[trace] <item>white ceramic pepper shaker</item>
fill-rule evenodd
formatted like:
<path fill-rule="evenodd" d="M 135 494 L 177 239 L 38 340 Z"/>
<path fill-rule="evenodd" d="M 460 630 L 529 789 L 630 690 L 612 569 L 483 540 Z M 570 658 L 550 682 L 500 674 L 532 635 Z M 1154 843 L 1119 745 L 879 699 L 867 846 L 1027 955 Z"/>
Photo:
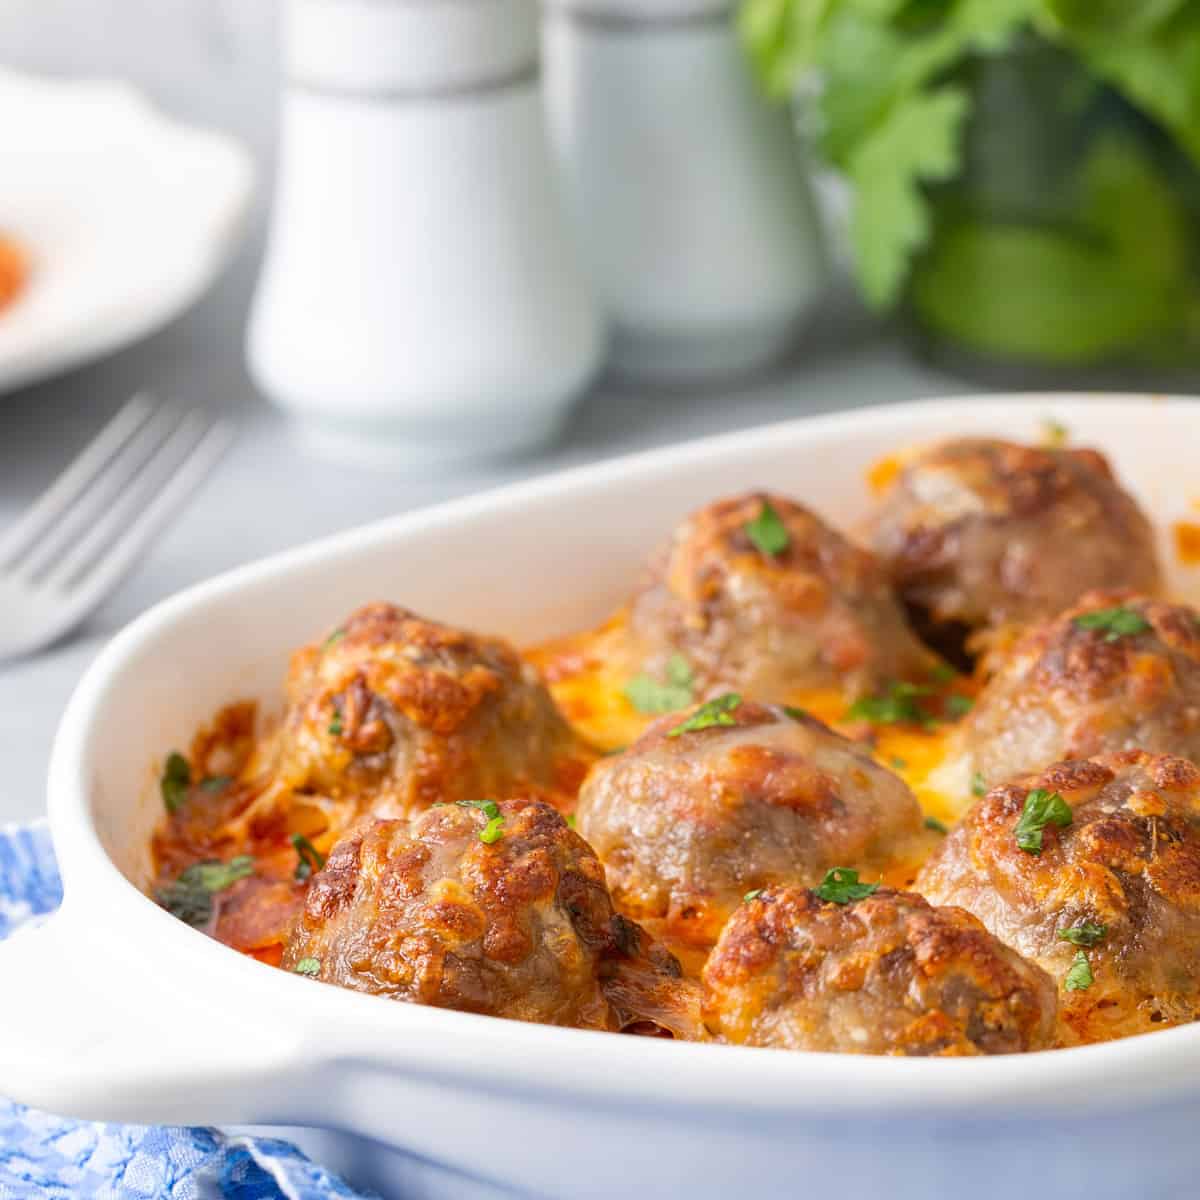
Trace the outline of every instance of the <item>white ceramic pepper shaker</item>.
<path fill-rule="evenodd" d="M 509 452 L 550 437 L 600 364 L 604 346 L 602 320 L 568 229 L 548 148 L 538 76 L 538 19 L 535 0 L 288 0 L 284 18 L 285 83 L 277 190 L 269 240 L 247 336 L 251 373 L 265 393 L 329 442 L 426 459 Z"/>
<path fill-rule="evenodd" d="M 825 281 L 824 263 L 805 165 L 786 110 L 771 108 L 751 76 L 727 0 L 549 0 L 542 40 L 551 128 L 579 238 L 612 325 L 614 365 L 626 375 L 679 380 L 747 371 L 785 352 Z"/>

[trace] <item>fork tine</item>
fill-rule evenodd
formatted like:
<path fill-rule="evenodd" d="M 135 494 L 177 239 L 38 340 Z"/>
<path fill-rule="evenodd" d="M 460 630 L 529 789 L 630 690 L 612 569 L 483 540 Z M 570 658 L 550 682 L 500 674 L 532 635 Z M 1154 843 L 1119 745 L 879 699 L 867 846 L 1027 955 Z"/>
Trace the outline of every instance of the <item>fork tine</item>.
<path fill-rule="evenodd" d="M 72 462 L 40 497 L 0 538 L 0 566 L 7 565 L 73 503 L 96 476 L 140 428 L 154 408 L 153 400 L 146 393 L 139 393 L 130 400 Z"/>
<path fill-rule="evenodd" d="M 231 444 L 234 434 L 233 424 L 219 418 L 192 441 L 185 455 L 170 471 L 169 476 L 153 497 L 105 548 L 99 547 L 103 556 L 88 561 L 79 555 L 81 567 L 72 573 L 55 571 L 56 579 L 69 586 L 78 575 L 74 599 L 95 604 L 120 581 L 181 504 L 197 489 Z"/>
<path fill-rule="evenodd" d="M 39 580 L 70 552 L 72 545 L 87 537 L 144 471 L 150 468 L 181 420 L 181 413 L 163 404 L 150 414 L 141 426 L 80 492 L 71 505 L 49 524 L 41 536 L 15 556 L 11 570 L 31 581 Z"/>

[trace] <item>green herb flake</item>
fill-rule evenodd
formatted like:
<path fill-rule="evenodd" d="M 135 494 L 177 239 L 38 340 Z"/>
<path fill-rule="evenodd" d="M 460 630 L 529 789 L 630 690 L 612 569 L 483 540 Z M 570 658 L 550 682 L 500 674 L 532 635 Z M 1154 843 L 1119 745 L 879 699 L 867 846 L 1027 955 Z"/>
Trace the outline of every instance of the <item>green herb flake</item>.
<path fill-rule="evenodd" d="M 307 957 L 298 961 L 294 967 L 292 972 L 307 977 L 315 977 L 319 975 L 321 968 L 320 960 L 314 957 Z"/>
<path fill-rule="evenodd" d="M 929 674 L 930 680 L 936 684 L 943 685 L 951 683 L 957 679 L 959 675 L 958 671 L 951 665 L 945 662 L 936 664 Z"/>
<path fill-rule="evenodd" d="M 1051 449 L 1060 448 L 1066 445 L 1069 439 L 1069 430 L 1067 426 L 1053 418 L 1047 417 L 1041 423 L 1043 435 L 1042 440 L 1044 446 Z"/>
<path fill-rule="evenodd" d="M 573 812 L 566 817 L 566 823 L 570 829 L 575 829 L 577 823 L 576 816 Z"/>
<path fill-rule="evenodd" d="M 892 682 L 884 694 L 860 699 L 850 706 L 845 715 L 846 720 L 868 722 L 874 724 L 915 724 L 927 729 L 936 723 L 935 719 L 921 707 L 918 701 L 932 693 L 931 687 L 902 681 Z"/>
<path fill-rule="evenodd" d="M 682 654 L 674 653 L 667 661 L 665 669 L 665 682 L 644 673 L 629 680 L 624 689 L 624 695 L 638 712 L 649 714 L 659 714 L 682 710 L 694 701 L 694 678 L 691 666 Z"/>
<path fill-rule="evenodd" d="M 783 553 L 790 545 L 790 537 L 787 527 L 769 500 L 764 498 L 758 515 L 744 525 L 744 531 L 756 548 L 769 557 L 775 557 Z"/>
<path fill-rule="evenodd" d="M 185 869 L 175 881 L 159 891 L 155 897 L 160 905 L 179 919 L 195 927 L 206 926 L 212 915 L 212 898 L 216 893 L 226 890 L 239 880 L 252 875 L 255 861 L 248 855 L 234 857 L 228 863 L 212 860 L 194 864 Z"/>
<path fill-rule="evenodd" d="M 291 843 L 296 850 L 299 858 L 294 874 L 294 878 L 299 881 L 306 881 L 324 866 L 326 859 L 304 835 L 297 833 L 291 836 Z"/>
<path fill-rule="evenodd" d="M 208 777 L 199 784 L 200 788 L 206 792 L 215 794 L 223 791 L 231 785 L 234 781 L 232 776 L 225 775 Z"/>
<path fill-rule="evenodd" d="M 1105 642 L 1117 642 L 1121 637 L 1135 635 L 1149 631 L 1153 626 L 1138 612 L 1124 606 L 1118 606 L 1079 615 L 1074 618 L 1072 623 L 1081 630 L 1105 631 Z"/>
<path fill-rule="evenodd" d="M 323 649 L 329 648 L 344 638 L 346 634 L 346 628 L 338 628 L 333 631 L 324 642 Z"/>
<path fill-rule="evenodd" d="M 814 719 L 808 711 L 799 707 L 787 705 L 783 705 L 782 707 L 785 714 L 794 721 L 803 722 Z"/>
<path fill-rule="evenodd" d="M 328 726 L 328 732 L 331 737 L 340 737 L 343 732 L 343 725 L 342 714 L 340 709 L 335 703 L 333 715 Z"/>
<path fill-rule="evenodd" d="M 487 820 L 485 825 L 479 834 L 479 840 L 485 844 L 491 845 L 500 840 L 503 835 L 503 830 L 505 821 L 496 800 L 462 800 L 456 802 L 457 806 L 476 809 L 482 813 Z"/>
<path fill-rule="evenodd" d="M 179 753 L 173 751 L 167 756 L 160 782 L 161 793 L 166 810 L 171 814 L 175 814 L 186 799 L 191 783 L 191 770 L 187 759 Z"/>
<path fill-rule="evenodd" d="M 924 826 L 928 829 L 943 835 L 949 832 L 948 827 L 941 821 L 935 817 L 927 815 L 924 819 Z"/>
<path fill-rule="evenodd" d="M 1014 832 L 1018 846 L 1028 853 L 1039 855 L 1043 848 L 1043 831 L 1047 825 L 1052 824 L 1060 828 L 1065 828 L 1071 825 L 1073 818 L 1072 811 L 1060 793 L 1038 788 L 1030 791 L 1026 798 L 1022 815 L 1014 827 Z"/>
<path fill-rule="evenodd" d="M 901 757 L 897 756 L 893 756 L 890 761 L 890 765 L 896 770 L 904 770 L 907 766 L 907 761 Z"/>
<path fill-rule="evenodd" d="M 668 731 L 668 737 L 677 737 L 685 733 L 698 731 L 717 726 L 734 726 L 735 720 L 731 714 L 741 703 L 741 696 L 737 693 L 726 693 L 703 704 L 688 718 L 680 724 Z"/>
<path fill-rule="evenodd" d="M 1074 991 L 1087 990 L 1095 980 L 1086 953 L 1081 949 L 1076 952 L 1071 966 L 1067 972 L 1064 981 L 1064 988 L 1068 991 Z"/>
<path fill-rule="evenodd" d="M 743 897 L 743 902 L 750 902 L 760 897 L 765 889 L 759 888 L 747 892 Z"/>
<path fill-rule="evenodd" d="M 1061 928 L 1056 932 L 1059 939 L 1081 947 L 1092 947 L 1099 943 L 1107 934 L 1107 925 L 1084 920 L 1074 927 Z"/>
<path fill-rule="evenodd" d="M 858 871 L 850 868 L 833 868 L 827 872 L 822 882 L 815 890 L 816 895 L 825 901 L 841 905 L 866 898 L 879 889 L 879 883 L 860 883 Z"/>
<path fill-rule="evenodd" d="M 981 771 L 975 771 L 972 776 L 970 786 L 971 794 L 977 797 L 982 797 L 987 794 L 988 789 L 986 781 Z"/>
<path fill-rule="evenodd" d="M 970 712 L 974 706 L 973 698 L 959 694 L 952 694 L 945 700 L 945 708 L 948 715 L 953 718 L 961 718 Z"/>

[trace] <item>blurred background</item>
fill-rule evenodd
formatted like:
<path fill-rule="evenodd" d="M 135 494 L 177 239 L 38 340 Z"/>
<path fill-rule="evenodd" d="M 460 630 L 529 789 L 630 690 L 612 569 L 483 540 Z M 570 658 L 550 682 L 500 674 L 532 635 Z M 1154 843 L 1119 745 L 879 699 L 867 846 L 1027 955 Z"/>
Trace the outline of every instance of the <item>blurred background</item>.
<path fill-rule="evenodd" d="M 0 757 L 7 765 L 0 819 L 41 812 L 43 775 L 54 724 L 81 671 L 112 632 L 165 595 L 223 569 L 364 521 L 571 464 L 811 412 L 983 390 L 1051 387 L 1193 389 L 1200 368 L 1200 186 L 1200 4 L 1190 0 L 747 0 L 737 11 L 715 0 L 473 0 L 459 5 L 333 0 L 4 0 L 0 23 L 0 529 L 26 507 L 132 394 L 142 390 L 236 421 L 237 441 L 195 499 L 84 626 L 48 650 L 0 666 Z"/>

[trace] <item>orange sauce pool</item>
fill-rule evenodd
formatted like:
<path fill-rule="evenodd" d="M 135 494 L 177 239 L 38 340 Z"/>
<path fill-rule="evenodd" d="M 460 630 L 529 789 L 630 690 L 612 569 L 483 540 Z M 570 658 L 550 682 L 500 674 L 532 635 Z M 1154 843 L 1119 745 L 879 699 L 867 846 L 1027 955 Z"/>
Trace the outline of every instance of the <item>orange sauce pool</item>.
<path fill-rule="evenodd" d="M 1190 567 L 1200 566 L 1200 523 L 1188 521 L 1179 521 L 1174 524 L 1172 531 L 1178 560 L 1182 565 Z"/>
<path fill-rule="evenodd" d="M 25 287 L 29 273 L 29 258 L 22 246 L 14 239 L 0 231 L 0 312 L 14 301 Z"/>

